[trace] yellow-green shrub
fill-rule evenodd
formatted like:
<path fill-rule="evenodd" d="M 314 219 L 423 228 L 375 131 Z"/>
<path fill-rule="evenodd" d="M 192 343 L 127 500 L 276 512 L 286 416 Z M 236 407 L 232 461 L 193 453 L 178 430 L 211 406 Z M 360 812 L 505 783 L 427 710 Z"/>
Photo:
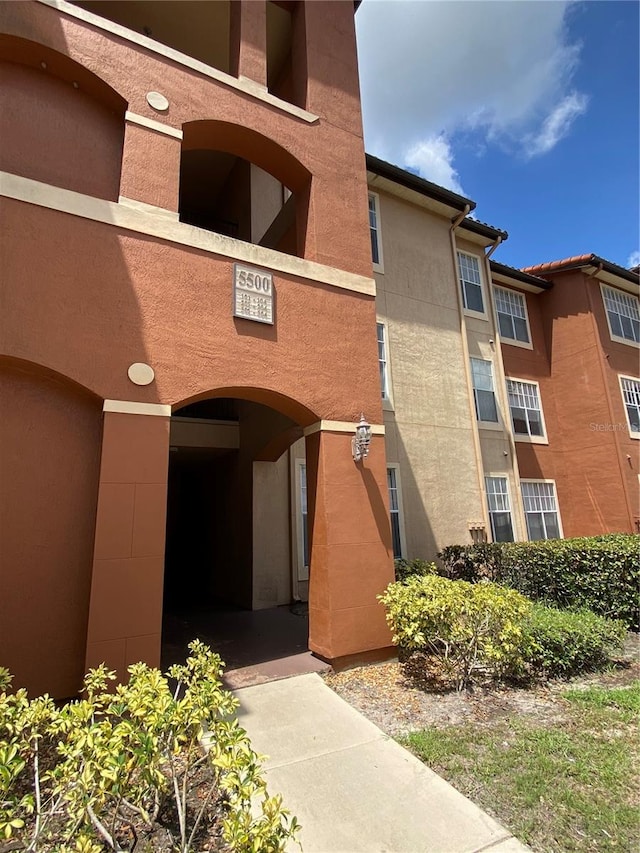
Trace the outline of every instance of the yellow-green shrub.
<path fill-rule="evenodd" d="M 516 591 L 491 583 L 473 584 L 463 581 L 452 581 L 435 575 L 411 576 L 407 580 L 389 585 L 380 599 L 387 609 L 386 619 L 393 632 L 393 642 L 406 653 L 423 652 L 437 660 L 443 674 L 454 682 L 459 691 L 479 673 L 496 677 L 519 674 L 525 670 L 532 641 L 522 624 L 532 609 L 531 602 Z"/>
<path fill-rule="evenodd" d="M 130 680 L 109 692 L 107 683 L 116 677 L 102 666 L 85 676 L 85 697 L 58 708 L 48 696 L 29 699 L 25 691 L 5 692 L 11 678 L 0 668 L 0 840 L 16 842 L 16 849 L 54 849 L 63 853 L 95 853 L 104 849 L 123 850 L 119 837 L 134 819 L 146 831 L 151 831 L 164 807 L 177 813 L 179 830 L 170 834 L 171 849 L 185 853 L 193 851 L 210 802 L 219 802 L 221 833 L 230 851 L 281 851 L 297 831 L 297 822 L 283 809 L 280 797 L 268 797 L 259 761 L 246 734 L 232 715 L 239 702 L 221 685 L 222 660 L 199 641 L 193 641 L 185 665 L 172 667 L 166 675 L 141 663 L 129 667 Z M 196 809 L 186 801 L 194 784 L 204 796 Z M 42 744 L 48 745 L 49 766 L 41 764 Z M 204 782 L 196 782 L 205 768 L 209 768 Z"/>

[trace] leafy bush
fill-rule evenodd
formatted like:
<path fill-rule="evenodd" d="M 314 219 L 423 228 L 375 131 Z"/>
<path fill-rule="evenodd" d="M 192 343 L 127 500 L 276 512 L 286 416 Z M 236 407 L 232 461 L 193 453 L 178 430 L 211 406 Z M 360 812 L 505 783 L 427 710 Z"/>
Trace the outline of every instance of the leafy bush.
<path fill-rule="evenodd" d="M 401 581 L 415 575 L 420 576 L 438 573 L 438 568 L 434 563 L 430 563 L 424 560 L 418 559 L 409 560 L 404 558 L 395 558 L 394 563 L 396 581 Z"/>
<path fill-rule="evenodd" d="M 509 586 L 535 600 L 562 608 L 588 608 L 600 616 L 624 620 L 627 626 L 635 630 L 640 629 L 639 593 L 640 589 L 640 536 L 629 534 L 611 534 L 606 536 L 522 543 L 502 543 L 446 547 L 438 556 L 443 560 L 445 576 L 452 579 L 462 579 L 474 582 L 487 579 Z"/>
<path fill-rule="evenodd" d="M 479 543 L 474 545 L 454 545 L 445 547 L 437 556 L 442 560 L 443 566 L 442 574 L 452 580 L 462 580 L 474 583 L 482 580 L 497 581 L 500 576 L 500 568 L 502 560 L 502 543 Z"/>
<path fill-rule="evenodd" d="M 288 817 L 279 797 L 268 797 L 258 761 L 245 732 L 231 716 L 238 704 L 221 684 L 222 661 L 203 644 L 195 640 L 185 665 L 172 667 L 167 675 L 177 683 L 173 690 L 162 673 L 141 663 L 129 667 L 130 681 L 109 693 L 107 684 L 116 677 L 103 666 L 89 672 L 85 679 L 85 698 L 57 708 L 48 696 L 30 699 L 24 690 L 0 694 L 0 838 L 10 839 L 27 850 L 53 850 L 64 853 L 99 853 L 103 850 L 133 850 L 141 833 L 149 839 L 156 829 L 170 839 L 171 849 L 183 853 L 202 848 L 210 830 L 223 837 L 228 849 L 236 851 L 280 851 L 297 830 L 297 820 Z M 0 669 L 0 691 L 8 685 L 7 671 Z"/>
<path fill-rule="evenodd" d="M 405 653 L 422 652 L 436 661 L 444 678 L 452 680 L 459 691 L 479 672 L 496 676 L 518 673 L 524 669 L 530 642 L 522 627 L 523 621 L 531 609 L 531 603 L 518 592 L 489 583 L 475 585 L 462 581 L 453 581 L 433 575 L 408 577 L 405 581 L 390 584 L 380 599 L 387 609 L 386 619 L 393 632 L 393 641 Z"/>
<path fill-rule="evenodd" d="M 600 668 L 608 662 L 613 653 L 621 649 L 626 635 L 626 627 L 623 621 L 606 619 L 586 610 L 559 610 L 536 603 L 525 621 L 525 628 L 533 641 L 529 653 L 529 660 L 533 670 L 550 677 L 556 676 L 567 677 L 582 672 Z"/>

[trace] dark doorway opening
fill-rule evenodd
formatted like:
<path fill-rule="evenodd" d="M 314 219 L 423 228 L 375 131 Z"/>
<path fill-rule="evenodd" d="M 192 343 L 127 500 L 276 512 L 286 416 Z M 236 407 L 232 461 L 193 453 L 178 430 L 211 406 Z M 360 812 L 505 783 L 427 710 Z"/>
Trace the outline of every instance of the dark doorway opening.
<path fill-rule="evenodd" d="M 290 463 L 288 450 L 272 463 L 261 458 L 261 447 L 293 422 L 268 407 L 251 402 L 226 398 L 206 401 L 183 408 L 172 418 L 168 486 L 162 652 L 163 667 L 184 660 L 189 642 L 198 637 L 220 655 L 229 670 L 300 655 L 308 652 L 308 609 L 305 603 L 293 601 L 289 544 L 291 537 L 290 480 L 285 476 Z M 264 601 L 264 589 L 278 589 L 275 601 Z M 266 503 L 270 508 L 266 514 L 262 510 Z"/>

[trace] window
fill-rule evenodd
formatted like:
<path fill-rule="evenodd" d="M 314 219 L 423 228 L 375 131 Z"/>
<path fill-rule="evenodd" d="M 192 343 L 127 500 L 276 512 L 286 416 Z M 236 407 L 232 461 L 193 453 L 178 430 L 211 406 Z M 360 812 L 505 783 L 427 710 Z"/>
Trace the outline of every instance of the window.
<path fill-rule="evenodd" d="M 371 247 L 374 269 L 381 272 L 383 263 L 380 227 L 379 200 L 376 194 L 370 193 L 368 197 L 369 220 Z"/>
<path fill-rule="evenodd" d="M 604 285 L 601 285 L 604 303 L 607 315 L 611 338 L 619 341 L 640 344 L 640 300 L 635 296 Z"/>
<path fill-rule="evenodd" d="M 458 252 L 459 275 L 462 292 L 463 305 L 466 310 L 477 313 L 484 314 L 484 306 L 479 261 L 477 257 L 460 252 Z"/>
<path fill-rule="evenodd" d="M 530 338 L 525 297 L 521 293 L 494 286 L 494 294 L 497 317 L 501 337 L 505 340 L 529 344 Z"/>
<path fill-rule="evenodd" d="M 398 467 L 394 465 L 387 468 L 388 485 L 392 541 L 394 558 L 399 558 L 403 556 L 403 538 L 401 508 L 401 498 L 399 486 L 399 476 Z"/>
<path fill-rule="evenodd" d="M 514 435 L 519 436 L 527 436 L 531 438 L 544 438 L 545 432 L 539 394 L 538 384 L 519 380 L 507 379 L 507 390 Z"/>
<path fill-rule="evenodd" d="M 510 542 L 514 541 L 512 521 L 507 483 L 507 479 L 503 477 L 494 477 L 486 476 L 485 481 L 493 542 Z"/>
<path fill-rule="evenodd" d="M 307 494 L 306 464 L 300 460 L 296 460 L 296 472 L 297 532 L 298 570 L 298 581 L 305 581 L 309 579 L 309 556 L 308 515 Z"/>
<path fill-rule="evenodd" d="M 473 387 L 476 416 L 478 421 L 498 423 L 498 415 L 493 384 L 492 367 L 491 361 L 471 357 L 471 363 Z"/>
<path fill-rule="evenodd" d="M 521 481 L 521 487 L 529 541 L 533 541 L 562 537 L 555 491 L 555 483 L 546 481 Z"/>
<path fill-rule="evenodd" d="M 388 365 L 386 347 L 386 332 L 384 323 L 377 323 L 377 333 L 378 353 L 381 393 L 382 400 L 389 400 Z"/>
<path fill-rule="evenodd" d="M 636 437 L 640 437 L 640 380 L 634 378 L 621 376 L 620 380 L 623 399 L 626 410 L 629 428 L 631 434 Z"/>

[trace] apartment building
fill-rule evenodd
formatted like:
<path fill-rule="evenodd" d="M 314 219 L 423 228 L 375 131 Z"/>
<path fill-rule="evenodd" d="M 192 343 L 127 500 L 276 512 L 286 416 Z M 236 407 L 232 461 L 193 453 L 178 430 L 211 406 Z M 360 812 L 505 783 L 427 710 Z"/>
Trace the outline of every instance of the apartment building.
<path fill-rule="evenodd" d="M 594 254 L 530 266 L 524 273 L 544 279 L 549 285 L 539 296 L 527 291 L 509 271 L 493 265 L 495 287 L 506 287 L 498 309 L 506 305 L 500 315 L 502 348 L 520 474 L 527 493 L 525 499 L 530 536 L 549 533 L 541 508 L 557 504 L 562 521 L 560 530 L 566 537 L 640 531 L 639 489 L 640 389 L 640 324 L 638 272 L 625 269 Z M 524 318 L 524 322 L 507 318 L 508 312 Z M 520 331 L 513 331 L 512 322 L 520 322 Z"/>
<path fill-rule="evenodd" d="M 385 423 L 393 541 L 395 556 L 432 558 L 446 544 L 480 541 L 530 540 L 638 531 L 638 449 L 640 405 L 638 370 L 639 279 L 637 270 L 627 270 L 592 254 L 518 270 L 489 258 L 508 234 L 469 218 L 475 203 L 373 157 L 367 157 L 371 237 L 375 276 L 380 377 Z"/>
<path fill-rule="evenodd" d="M 367 194 L 354 28 L 354 4 L 348 0 L 328 2 L 76 2 L 36 0 L 0 3 L 2 259 L 2 518 L 0 661 L 16 675 L 16 685 L 65 697 L 77 692 L 85 667 L 105 662 L 122 677 L 132 661 L 160 662 L 163 612 L 182 599 L 203 606 L 215 597 L 249 609 L 292 601 L 289 532 L 287 448 L 304 439 L 309 553 L 309 648 L 329 661 L 385 651 L 391 639 L 377 595 L 393 577 L 385 452 L 375 339 L 376 311 L 367 219 Z M 371 426 L 365 433 L 366 465 L 354 461 L 352 440 L 362 412 Z"/>
<path fill-rule="evenodd" d="M 17 685 L 63 698 L 76 693 L 85 667 L 105 662 L 122 677 L 132 661 L 160 662 L 163 618 L 174 610 L 221 602 L 255 610 L 309 600 L 309 649 L 335 664 L 390 654 L 390 635 L 376 597 L 393 577 L 393 555 L 431 559 L 447 544 L 636 530 L 640 393 L 638 387 L 638 276 L 592 255 L 521 271 L 491 258 L 508 233 L 471 218 L 474 202 L 363 153 L 352 1 L 232 0 L 140 2 L 0 2 L 2 266 L 0 493 L 0 663 L 15 673 Z"/>

